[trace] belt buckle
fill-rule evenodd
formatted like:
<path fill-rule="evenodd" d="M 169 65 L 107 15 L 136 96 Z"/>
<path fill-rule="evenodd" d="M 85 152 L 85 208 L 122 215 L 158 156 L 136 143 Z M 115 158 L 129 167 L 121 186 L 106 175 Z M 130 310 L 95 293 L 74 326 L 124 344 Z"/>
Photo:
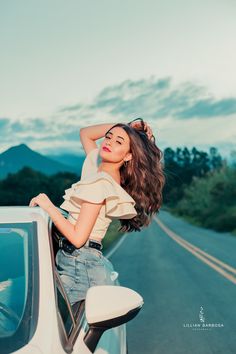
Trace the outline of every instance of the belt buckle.
<path fill-rule="evenodd" d="M 63 248 L 64 250 L 65 251 L 70 254 L 72 254 L 75 249 L 74 247 L 67 244 L 65 244 Z"/>
<path fill-rule="evenodd" d="M 66 252 L 71 254 L 76 248 L 73 244 L 69 244 L 65 239 L 62 239 L 60 244 L 62 249 Z"/>

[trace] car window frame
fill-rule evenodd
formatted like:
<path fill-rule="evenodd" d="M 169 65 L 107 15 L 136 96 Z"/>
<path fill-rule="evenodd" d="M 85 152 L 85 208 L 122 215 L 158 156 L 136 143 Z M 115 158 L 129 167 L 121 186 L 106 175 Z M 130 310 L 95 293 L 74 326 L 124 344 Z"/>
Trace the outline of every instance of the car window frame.
<path fill-rule="evenodd" d="M 54 288 L 54 294 L 57 314 L 58 324 L 58 329 L 61 342 L 63 347 L 66 352 L 72 352 L 74 345 L 79 334 L 81 329 L 85 326 L 85 321 L 87 325 L 85 315 L 85 300 L 80 305 L 79 311 L 76 311 L 76 315 L 74 314 L 65 289 L 58 273 L 55 262 L 55 258 L 56 256 L 53 245 L 52 224 L 53 224 L 51 218 L 49 218 L 48 223 L 48 231 L 51 260 L 53 278 Z M 58 285 L 64 297 L 68 310 L 73 322 L 73 328 L 69 335 L 67 335 L 64 323 L 58 306 L 57 289 Z M 58 208 L 58 210 L 63 214 L 61 215 L 66 216 L 65 212 Z"/>

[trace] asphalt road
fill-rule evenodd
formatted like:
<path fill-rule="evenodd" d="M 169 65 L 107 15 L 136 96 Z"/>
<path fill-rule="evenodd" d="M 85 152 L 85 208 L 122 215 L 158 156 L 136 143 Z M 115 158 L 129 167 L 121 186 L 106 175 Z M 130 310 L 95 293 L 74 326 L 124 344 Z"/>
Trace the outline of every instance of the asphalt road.
<path fill-rule="evenodd" d="M 144 306 L 135 319 L 127 324 L 127 330 L 129 354 L 236 354 L 236 237 L 228 233 L 219 233 L 191 225 L 179 218 L 175 217 L 162 210 L 149 227 L 145 230 L 127 235 L 110 259 L 119 275 L 120 285 L 132 288 L 141 294 L 144 299 Z"/>

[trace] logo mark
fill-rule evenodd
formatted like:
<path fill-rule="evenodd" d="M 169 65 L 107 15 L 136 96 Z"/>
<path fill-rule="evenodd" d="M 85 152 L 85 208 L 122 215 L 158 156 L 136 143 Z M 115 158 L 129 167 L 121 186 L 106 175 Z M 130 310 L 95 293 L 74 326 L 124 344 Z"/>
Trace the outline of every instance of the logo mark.
<path fill-rule="evenodd" d="M 200 321 L 204 323 L 205 322 L 204 311 L 203 313 L 203 308 L 201 305 L 200 309 L 199 316 Z"/>
<path fill-rule="evenodd" d="M 212 330 L 212 328 L 220 327 L 224 327 L 224 324 L 222 323 L 207 323 L 205 318 L 203 306 L 200 306 L 199 317 L 200 323 L 184 323 L 183 326 L 185 328 L 192 328 L 192 330 Z"/>

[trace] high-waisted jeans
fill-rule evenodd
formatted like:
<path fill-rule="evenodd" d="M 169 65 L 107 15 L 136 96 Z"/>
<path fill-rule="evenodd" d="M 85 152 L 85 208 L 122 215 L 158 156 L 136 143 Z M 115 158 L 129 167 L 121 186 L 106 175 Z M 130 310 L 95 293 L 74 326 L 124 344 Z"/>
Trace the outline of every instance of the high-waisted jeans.
<path fill-rule="evenodd" d="M 59 249 L 56 255 L 56 263 L 59 274 L 71 304 L 72 305 L 76 302 L 85 299 L 88 288 L 97 285 L 113 285 L 114 283 L 111 277 L 111 274 L 114 270 L 112 263 L 98 250 L 87 246 L 77 249 L 70 254 L 61 249 Z"/>

